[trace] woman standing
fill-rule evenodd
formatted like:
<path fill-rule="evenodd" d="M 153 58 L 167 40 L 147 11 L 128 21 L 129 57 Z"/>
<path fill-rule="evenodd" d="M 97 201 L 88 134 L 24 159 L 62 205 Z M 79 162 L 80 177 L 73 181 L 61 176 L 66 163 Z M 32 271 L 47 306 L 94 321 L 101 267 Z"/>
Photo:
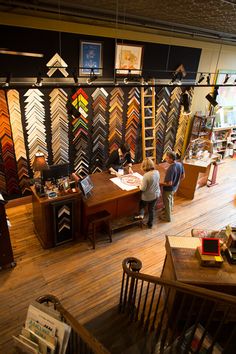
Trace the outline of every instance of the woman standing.
<path fill-rule="evenodd" d="M 148 228 L 152 228 L 154 215 L 154 210 L 157 200 L 160 195 L 160 186 L 159 184 L 160 180 L 160 176 L 159 172 L 155 168 L 154 162 L 149 158 L 143 160 L 141 167 L 144 172 L 145 172 L 141 183 L 140 187 L 139 187 L 142 192 L 139 207 L 140 210 L 138 215 L 134 217 L 136 220 L 144 218 L 145 210 L 146 205 L 148 209 L 148 222 L 147 224 Z"/>

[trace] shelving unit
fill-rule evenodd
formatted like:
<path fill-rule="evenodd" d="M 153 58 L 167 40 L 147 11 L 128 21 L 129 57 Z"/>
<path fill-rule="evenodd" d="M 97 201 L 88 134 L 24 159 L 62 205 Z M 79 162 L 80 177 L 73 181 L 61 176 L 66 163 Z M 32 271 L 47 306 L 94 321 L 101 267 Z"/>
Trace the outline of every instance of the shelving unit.
<path fill-rule="evenodd" d="M 231 157 L 233 156 L 235 151 L 236 151 L 236 126 L 232 126 L 230 127 L 218 127 L 213 129 L 212 139 L 213 145 L 213 152 L 216 153 L 220 153 L 222 156 L 222 158 L 225 158 L 229 156 Z"/>
<path fill-rule="evenodd" d="M 212 133 L 215 121 L 215 116 L 207 116 L 195 114 L 193 118 L 192 127 L 190 138 L 190 142 L 200 137 L 205 138 L 210 140 L 211 138 Z"/>

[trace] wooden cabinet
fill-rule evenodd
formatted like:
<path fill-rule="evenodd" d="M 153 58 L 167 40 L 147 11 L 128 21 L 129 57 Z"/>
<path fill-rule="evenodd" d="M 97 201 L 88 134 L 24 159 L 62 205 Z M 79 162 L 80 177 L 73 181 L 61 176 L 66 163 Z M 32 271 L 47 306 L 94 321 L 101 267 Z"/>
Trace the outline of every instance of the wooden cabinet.
<path fill-rule="evenodd" d="M 190 140 L 191 141 L 200 137 L 203 137 L 207 139 L 211 139 L 211 137 L 214 125 L 215 120 L 215 116 L 207 116 L 199 115 L 195 114 L 193 118 L 192 127 L 191 133 Z"/>
<path fill-rule="evenodd" d="M 0 195 L 0 269 L 3 268 L 12 267 L 16 265 L 14 261 L 12 248 L 9 231 L 8 227 L 6 214 L 5 209 L 5 205 L 6 203 L 1 194 Z"/>
<path fill-rule="evenodd" d="M 232 126 L 230 127 L 221 127 L 215 128 L 214 127 L 212 136 L 213 148 L 213 152 L 216 153 L 220 153 L 222 156 L 222 158 L 225 158 L 229 156 L 233 156 L 234 152 L 236 149 L 236 126 Z"/>
<path fill-rule="evenodd" d="M 69 241 L 78 239 L 80 234 L 81 206 L 81 195 L 80 191 L 65 194 L 52 199 L 45 197 L 39 197 L 36 192 L 34 187 L 32 187 L 33 220 L 34 222 L 35 232 L 40 241 L 43 248 L 50 248 Z"/>

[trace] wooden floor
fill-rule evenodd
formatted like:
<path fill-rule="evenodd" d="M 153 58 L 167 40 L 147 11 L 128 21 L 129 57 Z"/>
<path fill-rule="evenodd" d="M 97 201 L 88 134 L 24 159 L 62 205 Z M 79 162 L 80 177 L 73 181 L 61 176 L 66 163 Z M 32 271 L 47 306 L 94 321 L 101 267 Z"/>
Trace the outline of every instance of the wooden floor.
<path fill-rule="evenodd" d="M 14 255 L 17 265 L 14 269 L 0 271 L 0 354 L 12 354 L 12 346 L 11 335 L 19 333 L 25 319 L 28 306 L 30 302 L 40 295 L 51 293 L 57 296 L 65 307 L 82 323 L 89 321 L 118 303 L 122 271 L 122 262 L 125 257 L 132 256 L 139 258 L 143 264 L 142 272 L 159 276 L 161 271 L 165 254 L 165 235 L 189 235 L 192 228 L 220 229 L 229 224 L 236 225 L 236 159 L 228 159 L 219 167 L 218 180 L 219 184 L 211 188 L 204 187 L 198 190 L 193 201 L 175 197 L 174 220 L 170 223 L 160 222 L 157 218 L 153 228 L 141 230 L 137 227 L 114 234 L 112 244 L 105 240 L 98 243 L 96 250 L 92 249 L 91 245 L 86 242 L 82 242 L 75 244 L 68 244 L 49 250 L 43 250 L 33 231 L 32 214 L 31 204 L 8 208 L 7 213 L 12 225 L 10 232 Z"/>

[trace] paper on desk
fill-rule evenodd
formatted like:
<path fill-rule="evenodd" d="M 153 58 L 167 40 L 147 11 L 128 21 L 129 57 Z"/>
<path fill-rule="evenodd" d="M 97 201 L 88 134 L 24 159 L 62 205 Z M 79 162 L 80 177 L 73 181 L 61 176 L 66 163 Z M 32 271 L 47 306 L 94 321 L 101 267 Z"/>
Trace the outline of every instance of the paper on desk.
<path fill-rule="evenodd" d="M 120 188 L 123 190 L 130 191 L 138 188 L 138 186 L 130 186 L 122 182 L 122 179 L 119 177 L 116 177 L 109 179 Z M 136 176 L 137 177 L 141 180 L 142 180 L 143 176 L 136 172 L 132 174 L 132 176 Z"/>

